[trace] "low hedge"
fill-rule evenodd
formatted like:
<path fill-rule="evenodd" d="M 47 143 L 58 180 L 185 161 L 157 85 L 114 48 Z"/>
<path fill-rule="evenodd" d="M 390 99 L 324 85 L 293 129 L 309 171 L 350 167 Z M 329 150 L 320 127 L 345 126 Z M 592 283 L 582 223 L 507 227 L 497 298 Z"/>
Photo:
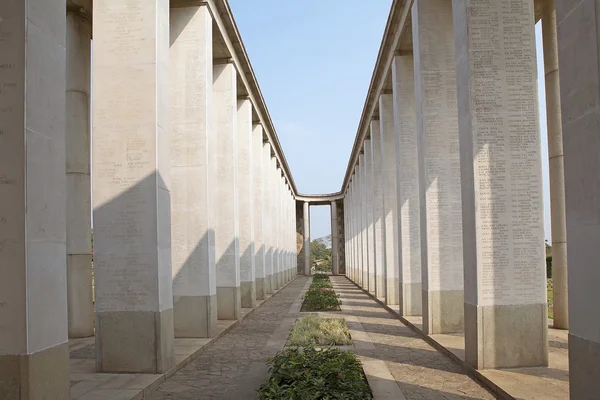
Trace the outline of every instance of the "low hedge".
<path fill-rule="evenodd" d="M 291 348 L 278 353 L 269 360 L 271 377 L 268 382 L 262 385 L 258 391 L 260 400 L 325 400 L 329 399 L 364 400 L 372 399 L 372 395 L 362 369 L 361 363 L 354 354 L 334 348 L 322 350 L 307 348 L 302 351 L 296 348 Z"/>

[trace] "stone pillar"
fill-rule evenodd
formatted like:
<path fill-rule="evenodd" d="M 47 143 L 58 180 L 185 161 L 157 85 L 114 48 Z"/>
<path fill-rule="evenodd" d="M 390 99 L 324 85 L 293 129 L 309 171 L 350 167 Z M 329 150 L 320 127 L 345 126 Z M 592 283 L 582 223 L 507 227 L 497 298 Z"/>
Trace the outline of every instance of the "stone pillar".
<path fill-rule="evenodd" d="M 264 177 L 263 136 L 263 128 L 261 124 L 254 124 L 252 133 L 253 151 L 253 174 L 254 218 L 254 237 L 255 259 L 255 271 L 256 277 L 255 281 L 256 297 L 257 300 L 266 300 L 265 272 L 266 254 L 265 256 L 264 223 Z"/>
<path fill-rule="evenodd" d="M 355 176 L 353 175 L 349 186 L 349 193 L 350 201 L 348 205 L 348 210 L 349 232 L 350 234 L 348 238 L 350 255 L 349 259 L 350 279 L 355 282 L 356 280 L 356 264 L 357 266 L 355 246 L 356 240 L 356 226 L 355 201 L 355 192 L 354 188 Z"/>
<path fill-rule="evenodd" d="M 94 315 L 92 279 L 91 216 L 90 158 L 90 114 L 91 28 L 91 1 L 85 1 L 80 3 L 78 8 L 67 6 L 66 57 L 66 189 L 67 222 L 66 226 L 67 248 L 67 289 L 68 311 L 68 333 L 71 338 L 89 337 L 94 335 Z"/>
<path fill-rule="evenodd" d="M 463 309 L 464 307 L 460 162 L 458 147 L 458 127 L 456 101 L 456 83 L 452 15 L 452 2 L 447 0 L 415 0 L 412 10 L 414 62 L 418 148 L 421 231 L 423 328 L 426 334 L 463 332 Z"/>
<path fill-rule="evenodd" d="M 330 210 L 331 214 L 331 232 L 332 254 L 332 275 L 339 275 L 339 252 L 338 245 L 339 247 L 338 239 L 338 231 L 337 208 L 337 204 L 335 200 L 331 202 L 331 206 Z"/>
<path fill-rule="evenodd" d="M 277 164 L 277 159 L 272 155 L 270 160 L 271 164 L 270 185 L 271 225 L 273 248 L 273 272 L 271 278 L 271 284 L 274 291 L 280 288 L 278 279 L 280 271 L 280 236 L 279 227 L 280 219 L 279 212 L 280 204 L 278 195 L 279 195 L 279 172 Z"/>
<path fill-rule="evenodd" d="M 236 70 L 233 63 L 227 63 L 214 65 L 214 82 L 213 87 L 216 146 L 215 195 L 216 201 L 214 213 L 215 219 L 215 253 L 217 272 L 217 303 L 218 319 L 229 320 L 238 320 L 241 316 L 240 262 L 239 237 L 239 191 L 237 175 L 238 150 L 237 139 L 238 132 L 237 109 L 237 95 Z"/>
<path fill-rule="evenodd" d="M 69 353 L 68 340 L 66 243 L 65 110 L 66 15 L 64 0 L 31 0 L 27 2 L 0 2 L 2 40 L 0 44 L 0 299 L 0 393 L 4 399 L 69 399 Z M 41 7 L 44 11 L 44 18 L 38 13 Z"/>
<path fill-rule="evenodd" d="M 465 360 L 476 368 L 504 368 L 542 366 L 547 365 L 547 316 L 542 192 L 541 147 L 539 134 L 535 45 L 535 21 L 533 3 L 528 0 L 487 0 L 476 3 L 460 0 L 454 2 L 454 17 L 462 188 L 463 241 L 465 260 Z"/>
<path fill-rule="evenodd" d="M 361 206 L 361 277 L 360 286 L 367 291 L 369 290 L 369 266 L 368 251 L 369 245 L 368 228 L 369 224 L 368 215 L 368 206 L 367 202 L 368 198 L 367 193 L 367 171 L 365 163 L 366 155 L 365 157 L 364 153 L 359 155 L 359 164 L 360 186 L 361 198 L 360 200 Z"/>
<path fill-rule="evenodd" d="M 384 202 L 383 195 L 383 163 L 380 121 L 372 121 L 370 125 L 371 144 L 373 155 L 372 163 L 373 167 L 373 182 L 372 189 L 373 195 L 374 233 L 374 242 L 373 246 L 375 270 L 374 272 L 375 280 L 375 297 L 383 299 L 386 297 L 385 283 L 386 269 L 385 251 L 384 228 L 385 221 L 383 211 L 383 206 Z"/>
<path fill-rule="evenodd" d="M 310 218 L 309 203 L 304 201 L 303 206 L 303 217 L 304 227 L 303 231 L 304 235 L 304 274 L 307 276 L 311 275 L 310 250 Z"/>
<path fill-rule="evenodd" d="M 367 245 L 366 249 L 367 259 L 367 275 L 368 283 L 365 287 L 371 294 L 375 294 L 375 260 L 374 219 L 375 221 L 373 210 L 374 196 L 373 192 L 374 188 L 373 157 L 373 152 L 372 143 L 370 139 L 364 141 L 363 145 L 364 155 L 365 177 L 366 219 L 366 225 Z M 375 126 L 377 129 L 379 126 L 379 121 L 371 121 L 371 127 Z"/>
<path fill-rule="evenodd" d="M 600 195 L 600 182 L 598 178 L 600 167 L 600 142 L 597 135 L 600 130 L 600 84 L 599 63 L 600 21 L 598 2 L 589 0 L 578 2 L 556 1 L 556 17 L 558 28 L 558 48 L 560 68 L 561 108 L 564 154 L 567 234 L 569 246 L 568 255 L 569 313 L 569 386 L 571 399 L 593 400 L 600 390 L 600 316 L 597 311 L 600 300 L 600 270 L 598 266 L 598 245 L 600 241 L 600 210 L 598 206 Z"/>
<path fill-rule="evenodd" d="M 169 3 L 144 0 L 124 8 L 120 0 L 94 1 L 93 110 L 93 151 L 94 255 L 96 363 L 98 372 L 163 373 L 174 364 L 173 342 L 174 328 L 171 256 L 171 243 L 169 129 Z M 125 34 L 119 26 L 131 27 Z"/>
<path fill-rule="evenodd" d="M 265 246 L 265 278 L 264 283 L 265 289 L 265 293 L 270 294 L 274 293 L 274 288 L 272 287 L 273 263 L 273 240 L 271 206 L 271 199 L 270 195 L 271 187 L 270 183 L 271 177 L 271 145 L 267 142 L 263 142 L 263 156 L 262 154 L 263 169 L 263 234 Z"/>
<path fill-rule="evenodd" d="M 356 279 L 355 268 L 356 266 L 355 251 L 354 245 L 355 241 L 355 223 L 354 219 L 355 215 L 354 210 L 354 182 L 355 178 L 352 176 L 349 184 L 347 193 L 348 201 L 346 205 L 347 209 L 346 216 L 348 222 L 347 226 L 348 232 L 346 238 L 348 245 L 348 263 L 346 275 L 353 281 L 357 280 Z"/>
<path fill-rule="evenodd" d="M 254 223 L 254 195 L 253 172 L 252 109 L 252 104 L 249 98 L 238 99 L 237 105 L 238 109 L 237 114 L 237 178 L 239 213 L 239 248 L 240 260 L 241 304 L 242 308 L 254 308 L 256 303 L 255 266 Z"/>
<path fill-rule="evenodd" d="M 172 8 L 170 14 L 171 45 L 170 50 L 170 162 L 172 186 L 171 219 L 172 266 L 175 337 L 205 338 L 214 336 L 217 325 L 216 269 L 214 249 L 214 222 L 213 211 L 217 200 L 212 195 L 216 183 L 214 179 L 215 139 L 213 127 L 213 109 L 212 18 L 207 6 Z"/>
<path fill-rule="evenodd" d="M 379 100 L 379 106 L 381 134 L 381 141 L 383 193 L 383 212 L 384 218 L 383 237 L 385 241 L 384 246 L 386 264 L 385 273 L 385 282 L 387 291 L 385 297 L 388 305 L 399 305 L 399 279 L 401 258 L 399 244 L 400 239 L 398 220 L 397 179 L 397 163 L 395 146 L 397 141 L 394 126 L 394 117 L 393 98 L 392 94 L 381 94 Z"/>
<path fill-rule="evenodd" d="M 288 282 L 292 280 L 294 276 L 294 261 L 295 255 L 293 251 L 295 243 L 294 237 L 295 233 L 295 211 L 294 207 L 292 191 L 290 186 L 288 186 L 287 193 L 286 201 L 287 229 L 287 249 L 288 271 Z"/>
<path fill-rule="evenodd" d="M 294 196 L 292 192 L 291 186 L 290 185 L 288 192 L 287 206 L 288 222 L 288 248 L 289 276 L 288 280 L 291 281 L 295 277 L 294 270 L 294 261 L 296 258 L 296 254 L 294 251 L 294 247 L 296 246 L 296 242 L 295 238 L 296 234 L 296 212 L 294 200 Z"/>
<path fill-rule="evenodd" d="M 561 110 L 559 69 L 557 40 L 555 0 L 546 0 L 542 17 L 542 24 L 544 59 L 546 96 L 546 104 L 550 183 L 551 226 L 552 234 L 552 269 L 553 291 L 553 327 L 559 329 L 568 329 L 568 300 L 567 259 L 565 193 L 563 154 L 563 144 Z"/>
<path fill-rule="evenodd" d="M 297 268 L 298 274 L 304 274 L 304 217 L 303 202 L 295 200 L 296 228 L 296 240 L 296 246 Z"/>
<path fill-rule="evenodd" d="M 340 201 L 338 200 L 337 212 L 338 234 L 338 275 L 346 275 L 346 249 L 345 245 L 346 241 L 346 227 L 345 223 L 346 219 L 344 202 L 344 198 Z"/>
<path fill-rule="evenodd" d="M 355 263 L 354 264 L 354 282 L 359 285 L 362 278 L 361 272 L 362 258 L 361 250 L 362 244 L 361 227 L 362 215 L 360 205 L 360 186 L 359 167 L 355 166 L 352 183 L 353 187 L 353 210 L 352 214 L 353 216 L 354 234 L 353 247 Z"/>
<path fill-rule="evenodd" d="M 397 183 L 397 205 L 398 217 L 400 268 L 399 311 L 402 316 L 413 316 L 422 314 L 421 254 L 419 193 L 416 122 L 415 117 L 415 100 L 414 67 L 412 54 L 395 56 L 392 64 L 394 127 L 396 139 Z"/>
<path fill-rule="evenodd" d="M 276 229 L 278 241 L 277 240 L 278 254 L 278 272 L 276 278 L 278 289 L 282 288 L 283 284 L 282 276 L 285 269 L 285 250 L 283 236 L 283 202 L 282 204 L 283 193 L 281 169 L 278 167 L 274 182 L 275 190 L 275 197 L 277 205 L 276 209 L 277 217 Z"/>

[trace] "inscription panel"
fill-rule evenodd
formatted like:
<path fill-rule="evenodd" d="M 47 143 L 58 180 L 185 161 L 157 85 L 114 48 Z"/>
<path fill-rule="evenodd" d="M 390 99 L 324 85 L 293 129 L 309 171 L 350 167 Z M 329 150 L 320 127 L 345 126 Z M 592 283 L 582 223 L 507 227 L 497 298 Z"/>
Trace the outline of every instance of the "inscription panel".
<path fill-rule="evenodd" d="M 460 162 L 458 146 L 458 127 L 456 93 L 456 84 L 452 16 L 452 6 L 450 2 L 437 2 L 430 5 L 423 2 L 418 10 L 413 9 L 413 28 L 418 55 L 415 59 L 415 75 L 417 79 L 417 90 L 421 100 L 417 112 L 422 124 L 422 135 L 419 152 L 424 159 L 423 181 L 425 196 L 425 207 L 421 211 L 426 213 L 427 251 L 427 282 L 424 282 L 424 288 L 431 291 L 446 290 L 463 290 L 462 224 L 461 201 Z M 430 29 L 433 25 L 437 29 Z"/>
<path fill-rule="evenodd" d="M 422 281 L 421 272 L 420 218 L 416 123 L 414 103 L 415 98 L 413 78 L 414 74 L 413 56 L 399 56 L 394 59 L 392 69 L 394 85 L 394 118 L 398 127 L 396 139 L 398 194 L 398 200 L 401 236 L 402 273 L 401 278 L 403 283 L 418 283 Z"/>
<path fill-rule="evenodd" d="M 536 67 L 533 4 L 527 1 L 498 2 L 486 0 L 473 0 L 466 11 L 470 37 L 469 61 L 471 72 L 471 110 L 473 118 L 474 149 L 475 153 L 474 170 L 475 177 L 478 295 L 478 305 L 545 303 L 542 184 L 541 179 L 541 149 L 537 111 L 537 71 Z"/>
<path fill-rule="evenodd" d="M 166 276 L 170 282 L 171 270 L 170 263 L 169 194 L 166 189 L 168 176 L 157 174 L 157 142 L 163 144 L 168 131 L 157 123 L 157 116 L 164 113 L 165 102 L 157 102 L 157 82 L 164 81 L 169 63 L 159 62 L 169 50 L 162 37 L 169 34 L 163 23 L 159 24 L 156 12 L 164 12 L 146 1 L 130 0 L 126 6 L 115 0 L 99 0 L 94 6 L 94 39 L 93 164 L 94 184 L 93 188 L 94 216 L 96 311 L 155 311 L 172 306 L 172 285 L 164 282 Z"/>

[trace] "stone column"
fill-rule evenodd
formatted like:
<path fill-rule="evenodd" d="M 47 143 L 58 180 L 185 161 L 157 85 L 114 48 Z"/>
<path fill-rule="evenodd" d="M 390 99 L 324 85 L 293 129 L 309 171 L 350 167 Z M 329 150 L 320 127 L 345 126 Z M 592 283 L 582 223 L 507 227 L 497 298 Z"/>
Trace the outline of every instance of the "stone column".
<path fill-rule="evenodd" d="M 278 221 L 276 227 L 278 242 L 278 265 L 277 284 L 278 288 L 282 288 L 283 284 L 282 276 L 283 276 L 285 269 L 284 221 L 283 200 L 284 193 L 283 184 L 282 185 L 283 178 L 281 174 L 282 172 L 278 166 L 275 183 L 276 191 L 277 211 Z"/>
<path fill-rule="evenodd" d="M 91 212 L 90 161 L 90 114 L 91 28 L 91 1 L 82 1 L 76 7 L 71 4 L 67 7 L 66 55 L 66 180 L 67 222 L 66 226 L 67 248 L 67 289 L 68 311 L 68 330 L 70 338 L 89 337 L 94 335 L 94 314 L 92 282 Z"/>
<path fill-rule="evenodd" d="M 379 100 L 380 125 L 381 129 L 381 141 L 383 193 L 383 212 L 384 218 L 383 237 L 385 241 L 384 246 L 386 264 L 385 273 L 386 293 L 385 297 L 388 305 L 399 305 L 399 280 L 401 255 L 399 245 L 400 238 L 398 220 L 397 179 L 397 161 L 395 148 L 397 137 L 394 127 L 394 117 L 393 98 L 392 94 L 381 94 Z"/>
<path fill-rule="evenodd" d="M 593 400 L 600 390 L 600 316 L 597 311 L 600 300 L 600 271 L 598 267 L 598 245 L 600 241 L 600 210 L 598 206 L 600 195 L 600 182 L 598 178 L 600 167 L 600 142 L 597 135 L 600 130 L 600 80 L 599 65 L 600 19 L 597 2 L 588 0 L 579 2 L 556 1 L 556 17 L 558 28 L 558 50 L 560 66 L 561 108 L 564 154 L 567 234 L 569 246 L 568 253 L 569 314 L 569 386 L 571 399 Z"/>
<path fill-rule="evenodd" d="M 356 281 L 355 266 L 356 268 L 355 250 L 354 245 L 355 241 L 354 200 L 354 181 L 355 179 L 353 175 L 349 184 L 348 189 L 347 195 L 349 200 L 346 205 L 347 208 L 346 217 L 348 220 L 348 234 L 346 235 L 346 239 L 348 243 L 348 250 L 349 254 L 348 261 L 347 275 L 352 281 Z"/>
<path fill-rule="evenodd" d="M 233 63 L 226 63 L 214 65 L 214 82 L 213 86 L 216 147 L 216 181 L 215 194 L 216 202 L 214 211 L 215 221 L 215 252 L 217 272 L 217 301 L 218 319 L 229 320 L 238 320 L 241 316 L 240 261 L 239 238 L 239 191 L 237 175 L 238 149 L 237 138 L 238 132 L 237 109 L 237 96 L 236 69 Z"/>
<path fill-rule="evenodd" d="M 368 274 L 369 270 L 368 247 L 369 247 L 368 228 L 369 222 L 368 218 L 367 189 L 367 181 L 366 183 L 367 176 L 365 162 L 366 164 L 364 153 L 359 155 L 359 163 L 360 187 L 361 197 L 360 201 L 361 205 L 361 249 L 360 247 L 361 255 L 361 275 L 360 286 L 367 291 L 369 290 L 369 276 Z"/>
<path fill-rule="evenodd" d="M 553 327 L 559 329 L 569 329 L 568 316 L 567 255 L 564 166 L 563 161 L 563 144 L 561 110 L 559 69 L 557 41 L 555 0 L 546 0 L 542 17 L 542 25 L 546 92 L 547 127 L 550 181 L 550 191 L 552 246 L 553 313 Z"/>
<path fill-rule="evenodd" d="M 257 300 L 266 300 L 265 272 L 266 254 L 264 235 L 264 223 L 265 219 L 264 214 L 264 177 L 263 136 L 263 128 L 261 124 L 254 124 L 252 133 L 253 151 L 253 170 L 254 222 L 255 271 L 256 277 L 255 281 L 256 295 Z"/>
<path fill-rule="evenodd" d="M 303 231 L 304 235 L 304 274 L 307 276 L 311 275 L 310 252 L 310 218 L 309 203 L 304 201 L 303 206 L 303 217 L 304 227 Z"/>
<path fill-rule="evenodd" d="M 332 275 L 339 275 L 339 253 L 338 246 L 339 246 L 338 239 L 339 241 L 338 232 L 337 205 L 336 201 L 332 201 L 330 206 L 331 218 L 331 232 L 332 254 Z"/>
<path fill-rule="evenodd" d="M 294 235 L 295 237 L 295 212 L 293 200 L 293 196 L 292 191 L 290 186 L 288 186 L 286 203 L 287 205 L 286 211 L 287 215 L 287 249 L 288 257 L 287 255 L 288 263 L 288 282 L 292 280 L 294 276 L 294 261 L 295 255 L 293 251 L 295 244 Z"/>
<path fill-rule="evenodd" d="M 0 392 L 5 399 L 69 399 L 69 351 L 68 340 L 66 243 L 65 110 L 66 15 L 64 0 L 31 0 L 27 2 L 0 2 L 2 40 L 0 44 L 0 310 Z M 39 9 L 45 10 L 42 18 Z"/>
<path fill-rule="evenodd" d="M 348 219 L 349 217 L 348 212 L 348 208 L 350 204 L 350 190 L 348 186 L 344 195 L 344 251 L 347 255 L 346 261 L 347 263 L 345 273 L 347 277 L 352 279 L 351 276 L 351 270 L 349 266 L 350 262 L 350 253 L 349 249 L 350 245 L 350 234 L 349 230 L 350 228 Z"/>
<path fill-rule="evenodd" d="M 375 294 L 375 264 L 374 219 L 373 209 L 374 197 L 373 193 L 374 187 L 373 158 L 373 150 L 370 138 L 369 139 L 364 141 L 363 145 L 364 155 L 365 192 L 366 220 L 366 225 L 367 245 L 366 249 L 367 259 L 367 275 L 368 283 L 365 287 L 371 294 Z M 380 121 L 372 121 L 371 126 L 375 125 L 377 128 Z"/>
<path fill-rule="evenodd" d="M 539 134 L 535 46 L 535 23 L 533 3 L 528 0 L 487 0 L 471 3 L 465 0 L 454 1 L 454 17 L 462 188 L 463 241 L 465 260 L 465 360 L 476 368 L 504 368 L 542 366 L 547 365 L 547 318 L 542 191 L 541 150 Z"/>
<path fill-rule="evenodd" d="M 463 332 L 463 266 L 460 165 L 458 146 L 458 127 L 456 101 L 456 82 L 452 17 L 452 2 L 447 0 L 415 0 L 412 10 L 414 62 L 418 148 L 421 230 L 423 328 L 426 334 Z"/>
<path fill-rule="evenodd" d="M 120 0 L 94 1 L 93 50 L 93 119 L 94 123 L 93 148 L 94 255 L 96 364 L 98 372 L 163 373 L 174 364 L 173 340 L 174 328 L 171 253 L 171 210 L 169 140 L 169 3 L 146 0 L 140 1 L 125 8 Z M 122 25 L 130 28 L 123 32 Z"/>
<path fill-rule="evenodd" d="M 354 234 L 353 247 L 355 263 L 354 264 L 354 282 L 360 285 L 362 274 L 361 270 L 362 256 L 360 251 L 362 244 L 361 227 L 362 215 L 360 207 L 360 188 L 359 167 L 355 166 L 352 183 L 353 187 L 353 216 Z"/>
<path fill-rule="evenodd" d="M 279 230 L 280 218 L 279 212 L 280 204 L 278 194 L 279 196 L 279 177 L 280 173 L 277 164 L 277 160 L 272 154 L 271 159 L 270 193 L 271 201 L 271 224 L 273 247 L 273 272 L 271 282 L 272 287 L 274 291 L 280 288 L 278 279 L 281 270 L 280 267 L 280 234 Z"/>
<path fill-rule="evenodd" d="M 217 325 L 216 267 L 214 249 L 214 222 L 213 211 L 217 200 L 212 195 L 216 183 L 214 179 L 215 157 L 215 142 L 213 116 L 213 86 L 212 18 L 207 6 L 195 7 L 171 8 L 170 13 L 171 44 L 170 51 L 170 161 L 172 186 L 171 221 L 172 265 L 175 337 L 205 338 L 214 336 Z"/>
<path fill-rule="evenodd" d="M 350 241 L 349 239 L 351 257 L 350 258 L 350 274 L 352 281 L 356 282 L 356 270 L 357 266 L 356 247 L 356 214 L 355 210 L 356 208 L 355 185 L 355 177 L 353 174 L 350 184 L 350 190 L 349 190 L 351 202 L 348 206 L 349 210 L 349 214 L 348 216 L 350 223 L 349 231 L 350 233 Z"/>
<path fill-rule="evenodd" d="M 384 299 L 386 296 L 385 272 L 386 268 L 385 251 L 384 230 L 385 221 L 383 211 L 383 163 L 380 121 L 372 121 L 370 125 L 371 144 L 373 155 L 372 166 L 373 164 L 373 196 L 374 232 L 374 242 L 373 246 L 375 270 L 374 272 L 375 278 L 375 296 Z"/>
<path fill-rule="evenodd" d="M 274 293 L 274 289 L 271 285 L 273 272 L 273 236 L 272 229 L 271 200 L 270 193 L 271 187 L 270 183 L 271 177 L 271 145 L 267 142 L 263 142 L 263 159 L 262 157 L 263 167 L 263 234 L 265 246 L 265 277 L 264 284 L 266 293 L 270 294 Z"/>
<path fill-rule="evenodd" d="M 394 124 L 396 139 L 397 183 L 397 205 L 398 217 L 400 268 L 399 311 L 402 316 L 422 315 L 421 253 L 419 192 L 416 124 L 415 115 L 415 100 L 414 67 L 412 54 L 395 56 L 392 65 Z"/>
<path fill-rule="evenodd" d="M 239 217 L 239 242 L 241 294 L 241 307 L 246 308 L 254 308 L 256 303 L 255 266 L 254 223 L 254 195 L 253 172 L 252 109 L 252 104 L 249 98 L 238 99 L 237 106 L 237 153 L 238 159 L 237 166 Z"/>

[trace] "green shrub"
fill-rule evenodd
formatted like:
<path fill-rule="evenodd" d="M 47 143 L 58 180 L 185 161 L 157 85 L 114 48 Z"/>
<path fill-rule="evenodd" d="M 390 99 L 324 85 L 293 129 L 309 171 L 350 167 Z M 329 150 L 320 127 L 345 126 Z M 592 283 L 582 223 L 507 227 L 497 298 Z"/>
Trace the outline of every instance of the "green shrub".
<path fill-rule="evenodd" d="M 278 353 L 269 361 L 271 377 L 268 382 L 262 385 L 258 391 L 260 400 L 327 400 L 331 399 L 352 400 L 372 399 L 371 393 L 363 373 L 361 365 L 356 356 L 352 353 L 335 349 L 317 350 L 313 348 L 307 348 L 303 351 L 293 348 Z"/>
<path fill-rule="evenodd" d="M 331 284 L 330 280 L 316 280 L 318 281 L 313 281 L 310 287 L 311 288 L 315 289 L 318 288 L 332 288 L 332 284 Z"/>
<path fill-rule="evenodd" d="M 550 254 L 546 255 L 546 262 L 547 278 L 550 279 L 552 278 L 552 256 L 553 255 Z"/>
<path fill-rule="evenodd" d="M 342 318 L 323 318 L 313 315 L 309 315 L 300 319 L 296 320 L 292 329 L 288 342 L 288 346 L 319 346 L 342 345 L 349 345 L 352 343 L 347 322 Z"/>
<path fill-rule="evenodd" d="M 330 281 L 330 279 L 328 275 L 326 274 L 318 273 L 313 275 L 313 283 L 316 281 L 321 281 L 323 280 Z"/>
<path fill-rule="evenodd" d="M 340 303 L 338 297 L 333 290 L 326 288 L 310 288 L 306 293 L 301 311 L 334 311 L 339 310 Z"/>

